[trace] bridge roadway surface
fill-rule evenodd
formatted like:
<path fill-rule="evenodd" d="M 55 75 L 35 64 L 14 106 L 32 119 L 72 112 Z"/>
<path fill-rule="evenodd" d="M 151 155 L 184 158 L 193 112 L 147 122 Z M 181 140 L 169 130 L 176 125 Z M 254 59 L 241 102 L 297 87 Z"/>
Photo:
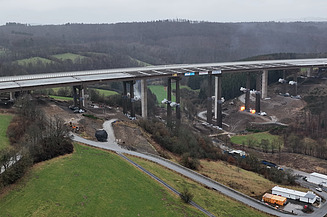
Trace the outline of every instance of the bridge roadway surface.
<path fill-rule="evenodd" d="M 115 120 L 111 120 L 104 123 L 104 128 L 108 134 L 108 142 L 99 142 L 88 140 L 73 134 L 73 139 L 74 141 L 82 143 L 95 147 L 116 152 L 120 154 L 127 154 L 145 159 L 152 161 L 183 175 L 195 181 L 204 185 L 245 204 L 263 212 L 276 216 L 280 216 L 284 217 L 295 216 L 292 214 L 284 213 L 274 209 L 273 207 L 267 205 L 260 201 L 254 199 L 246 195 L 234 190 L 202 175 L 180 165 L 172 162 L 163 158 L 153 155 L 146 154 L 128 150 L 122 148 L 116 143 L 113 131 L 112 124 Z M 322 207 L 315 212 L 311 214 L 296 215 L 298 216 L 321 217 L 327 215 L 327 203 L 325 202 Z"/>
<path fill-rule="evenodd" d="M 191 64 L 167 65 L 142 67 L 128 68 L 110 69 L 79 71 L 52 73 L 25 75 L 0 77 L 0 92 L 18 91 L 45 88 L 59 86 L 68 86 L 89 84 L 102 82 L 105 81 L 122 81 L 137 80 L 164 77 L 173 77 L 211 74 L 216 75 L 225 73 L 240 72 L 256 72 L 266 70 L 283 70 L 318 67 L 327 67 L 327 58 L 318 58 L 316 59 L 274 60 L 258 61 L 227 62 L 223 63 L 213 63 Z"/>

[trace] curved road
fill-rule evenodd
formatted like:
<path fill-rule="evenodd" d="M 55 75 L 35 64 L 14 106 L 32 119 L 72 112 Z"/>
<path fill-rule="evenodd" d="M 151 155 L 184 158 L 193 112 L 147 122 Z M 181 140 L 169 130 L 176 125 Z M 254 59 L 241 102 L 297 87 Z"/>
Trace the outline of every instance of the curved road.
<path fill-rule="evenodd" d="M 124 149 L 119 146 L 115 141 L 113 131 L 111 123 L 116 120 L 110 120 L 104 124 L 104 127 L 107 131 L 110 136 L 108 138 L 108 142 L 99 142 L 87 140 L 83 138 L 73 134 L 73 141 L 80 142 L 92 146 L 112 151 L 119 153 L 129 154 L 130 155 L 135 156 L 152 161 L 170 169 L 183 175 L 195 181 L 215 190 L 219 191 L 219 192 L 256 209 L 272 215 L 279 216 L 295 216 L 291 214 L 284 213 L 274 209 L 273 207 L 266 205 L 262 202 L 254 199 L 246 195 L 241 193 L 234 190 L 202 175 L 180 165 L 160 157 L 148 154 L 141 153 Z M 316 216 L 314 212 L 313 214 L 303 216 Z M 319 212 L 319 216 L 321 216 L 322 212 Z"/>

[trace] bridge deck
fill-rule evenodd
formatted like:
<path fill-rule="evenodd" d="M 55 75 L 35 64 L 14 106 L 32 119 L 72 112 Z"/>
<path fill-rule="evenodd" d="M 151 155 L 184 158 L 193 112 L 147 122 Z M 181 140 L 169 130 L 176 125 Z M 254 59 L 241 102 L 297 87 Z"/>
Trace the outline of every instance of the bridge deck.
<path fill-rule="evenodd" d="M 98 70 L 78 71 L 28 75 L 0 77 L 0 92 L 11 91 L 16 91 L 26 89 L 30 89 L 55 86 L 61 86 L 76 85 L 106 81 L 121 80 L 137 80 L 147 78 L 179 76 L 194 74 L 203 74 L 200 72 L 208 72 L 205 74 L 213 74 L 252 71 L 292 69 L 307 67 L 327 67 L 327 58 L 323 58 L 319 59 L 308 59 L 286 60 L 251 61 L 216 63 L 192 64 L 168 65 L 129 68 L 109 69 Z"/>

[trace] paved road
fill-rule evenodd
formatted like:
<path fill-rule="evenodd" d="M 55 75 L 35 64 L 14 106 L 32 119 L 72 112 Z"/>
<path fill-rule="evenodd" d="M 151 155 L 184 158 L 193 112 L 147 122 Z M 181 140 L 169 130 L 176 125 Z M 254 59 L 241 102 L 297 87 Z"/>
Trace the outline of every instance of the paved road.
<path fill-rule="evenodd" d="M 108 142 L 98 142 L 87 140 L 76 135 L 73 135 L 73 140 L 79 142 L 92 146 L 102 148 L 108 150 L 114 151 L 118 153 L 122 153 L 127 154 L 149 160 L 153 162 L 157 163 L 172 170 L 181 174 L 195 181 L 215 190 L 219 191 L 219 192 L 256 209 L 260 210 L 266 213 L 277 216 L 293 216 L 295 215 L 280 212 L 280 211 L 274 209 L 270 206 L 265 205 L 263 202 L 254 199 L 248 196 L 234 190 L 202 175 L 184 167 L 180 165 L 160 157 L 148 154 L 140 153 L 134 151 L 130 151 L 122 148 L 115 142 L 113 138 L 108 138 Z M 321 217 L 327 214 L 326 209 L 320 209 L 314 213 L 310 215 L 303 215 L 306 216 L 317 216 Z M 106 122 L 106 126 L 110 125 L 114 120 Z"/>

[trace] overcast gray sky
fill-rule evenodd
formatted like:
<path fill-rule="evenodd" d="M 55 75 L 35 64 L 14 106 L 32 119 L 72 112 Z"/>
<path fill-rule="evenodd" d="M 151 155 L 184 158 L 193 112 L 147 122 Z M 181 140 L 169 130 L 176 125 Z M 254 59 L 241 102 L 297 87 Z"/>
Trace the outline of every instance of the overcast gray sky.
<path fill-rule="evenodd" d="M 167 19 L 187 19 L 199 21 L 230 22 L 272 21 L 327 21 L 326 11 L 327 7 L 327 0 L 163 0 L 159 1 L 155 0 L 0 0 L 0 25 L 10 22 L 15 22 L 33 24 L 51 24 L 78 23 L 109 23 L 158 20 Z"/>

